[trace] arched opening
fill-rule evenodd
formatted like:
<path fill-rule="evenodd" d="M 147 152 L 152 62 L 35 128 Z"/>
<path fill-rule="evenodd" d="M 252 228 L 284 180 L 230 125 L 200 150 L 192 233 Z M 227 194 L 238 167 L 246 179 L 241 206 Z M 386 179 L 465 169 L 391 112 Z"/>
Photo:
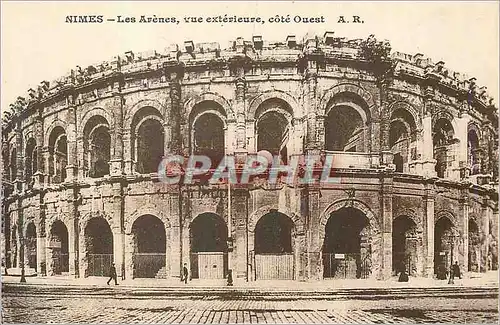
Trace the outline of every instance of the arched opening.
<path fill-rule="evenodd" d="M 49 178 L 52 183 L 59 183 L 63 182 L 66 178 L 66 167 L 68 158 L 67 153 L 67 140 L 65 132 L 62 127 L 58 126 L 53 129 L 49 138 Z"/>
<path fill-rule="evenodd" d="M 255 227 L 254 247 L 255 253 L 255 275 L 256 279 L 278 279 L 289 280 L 294 279 L 294 229 L 294 224 L 292 220 L 284 214 L 277 211 L 271 211 L 260 218 Z"/>
<path fill-rule="evenodd" d="M 140 173 L 151 173 L 158 172 L 158 167 L 164 154 L 164 141 L 163 128 L 160 122 L 156 120 L 150 119 L 142 123 L 138 129 L 137 146 L 137 171 Z"/>
<path fill-rule="evenodd" d="M 193 153 L 196 155 L 201 155 L 209 157 L 212 163 L 211 167 L 216 168 L 220 163 L 224 157 L 225 153 L 224 124 L 220 117 L 216 113 L 207 112 L 200 115 L 194 120 L 192 133 L 193 139 Z"/>
<path fill-rule="evenodd" d="M 469 219 L 468 226 L 468 272 L 479 272 L 480 258 L 480 237 L 479 228 L 477 224 L 473 219 Z"/>
<path fill-rule="evenodd" d="M 101 217 L 95 217 L 90 220 L 85 228 L 84 237 L 85 235 L 85 245 L 87 253 L 86 255 L 88 264 L 86 276 L 109 276 L 110 267 L 113 262 L 113 235 L 109 225 L 105 219 Z"/>
<path fill-rule="evenodd" d="M 451 265 L 455 261 L 452 261 L 452 254 L 453 256 L 453 260 L 457 260 L 458 257 L 455 251 L 458 246 L 456 242 L 457 239 L 453 223 L 446 217 L 440 217 L 435 225 L 434 242 L 434 271 L 438 279 L 446 279 Z"/>
<path fill-rule="evenodd" d="M 27 142 L 25 156 L 25 179 L 28 186 L 30 187 L 33 185 L 34 181 L 33 175 L 36 173 L 37 169 L 37 158 L 36 143 L 34 139 L 30 138 Z"/>
<path fill-rule="evenodd" d="M 482 151 L 479 146 L 479 139 L 477 134 L 475 130 L 470 130 L 468 133 L 468 164 L 470 171 L 470 175 L 476 175 L 481 173 L 481 155 Z"/>
<path fill-rule="evenodd" d="M 110 174 L 109 162 L 111 153 L 111 137 L 109 131 L 109 125 L 105 118 L 97 115 L 89 119 L 84 128 L 84 164 L 89 176 L 93 178 L 99 178 Z"/>
<path fill-rule="evenodd" d="M 323 262 L 323 278 L 365 278 L 369 277 L 371 269 L 371 256 L 370 229 L 369 220 L 360 210 L 349 207 L 345 207 L 336 211 L 331 214 L 325 227 L 325 236 L 322 250 Z"/>
<path fill-rule="evenodd" d="M 25 255 L 27 259 L 27 263 L 28 267 L 36 270 L 37 264 L 37 237 L 35 224 L 31 221 L 27 226 L 26 232 L 25 245 Z"/>
<path fill-rule="evenodd" d="M 439 118 L 436 122 L 433 129 L 433 135 L 434 157 L 436 161 L 435 169 L 438 177 L 443 178 L 448 177 L 447 172 L 449 169 L 448 167 L 452 164 L 454 159 L 453 150 L 453 145 L 456 141 L 454 138 L 454 131 L 450 121 L 444 118 Z"/>
<path fill-rule="evenodd" d="M 286 164 L 288 157 L 288 146 L 290 127 L 288 120 L 284 115 L 288 112 L 285 108 L 280 108 L 286 104 L 278 101 L 267 100 L 257 111 L 258 117 L 256 125 L 257 137 L 257 151 L 266 150 L 274 156 L 279 156 L 282 162 Z"/>
<path fill-rule="evenodd" d="M 49 256 L 51 259 L 51 269 L 54 274 L 61 274 L 64 272 L 69 272 L 69 240 L 68 231 L 66 226 L 61 220 L 57 220 L 51 225 L 50 235 L 49 246 L 48 244 L 49 252 Z"/>
<path fill-rule="evenodd" d="M 228 267 L 227 254 L 228 248 L 227 244 L 228 236 L 228 229 L 223 219 L 215 213 L 203 213 L 196 217 L 192 222 L 190 226 L 191 269 L 191 274 L 192 278 L 209 279 L 218 279 L 223 278 L 227 275 Z"/>
<path fill-rule="evenodd" d="M 135 220 L 132 227 L 133 240 L 134 244 L 133 261 L 134 268 L 133 273 L 133 278 L 154 278 L 159 276 L 165 272 L 166 266 L 166 237 L 165 226 L 161 220 L 152 215 L 144 215 Z"/>
<path fill-rule="evenodd" d="M 340 105 L 332 108 L 329 112 L 325 121 L 325 144 L 326 150 L 333 151 L 359 152 L 363 152 L 367 149 L 365 141 L 365 124 L 359 112 L 350 106 Z"/>
<path fill-rule="evenodd" d="M 393 274 L 396 275 L 404 271 L 411 275 L 416 275 L 417 269 L 416 265 L 417 259 L 417 253 L 418 239 L 416 229 L 416 225 L 412 219 L 406 216 L 400 216 L 393 220 L 392 243 L 392 260 Z"/>
<path fill-rule="evenodd" d="M 415 122 L 412 115 L 404 108 L 398 108 L 392 113 L 389 134 L 389 147 L 394 156 L 393 162 L 396 168 L 395 172 L 409 172 L 408 164 L 410 160 L 417 159 L 415 146 L 416 138 L 415 132 L 416 128 Z"/>

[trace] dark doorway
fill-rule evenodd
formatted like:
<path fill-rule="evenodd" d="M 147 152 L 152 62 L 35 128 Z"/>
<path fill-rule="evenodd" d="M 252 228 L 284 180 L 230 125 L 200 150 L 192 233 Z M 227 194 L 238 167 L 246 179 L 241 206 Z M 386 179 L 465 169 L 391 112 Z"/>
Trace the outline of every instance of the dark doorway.
<path fill-rule="evenodd" d="M 52 269 L 55 274 L 60 274 L 63 272 L 69 272 L 69 253 L 68 232 L 67 228 L 63 222 L 57 219 L 52 225 L 50 235 L 50 243 L 49 247 L 52 255 L 52 262 L 53 264 Z"/>
<path fill-rule="evenodd" d="M 322 251 L 323 253 L 323 278 L 366 278 L 370 275 L 371 261 L 371 246 L 369 240 L 369 221 L 362 212 L 354 208 L 346 207 L 332 213 L 325 227 L 325 237 Z"/>
<path fill-rule="evenodd" d="M 228 248 L 227 244 L 228 236 L 227 226 L 222 218 L 216 214 L 212 213 L 203 213 L 196 217 L 191 224 L 190 228 L 191 258 L 191 276 L 194 278 L 199 278 L 212 279 L 223 278 L 227 275 L 228 265 L 227 254 Z"/>
<path fill-rule="evenodd" d="M 165 227 L 162 221 L 156 217 L 151 215 L 145 215 L 138 218 L 134 223 L 132 227 L 132 231 L 134 240 L 134 252 L 133 256 L 134 270 L 134 278 L 154 278 L 158 276 L 159 272 L 165 273 L 166 263 L 166 238 Z"/>
<path fill-rule="evenodd" d="M 85 241 L 87 252 L 87 262 L 88 260 L 87 276 L 108 276 L 110 267 L 113 262 L 113 236 L 110 227 L 106 220 L 100 217 L 92 218 L 88 223 L 85 229 Z"/>

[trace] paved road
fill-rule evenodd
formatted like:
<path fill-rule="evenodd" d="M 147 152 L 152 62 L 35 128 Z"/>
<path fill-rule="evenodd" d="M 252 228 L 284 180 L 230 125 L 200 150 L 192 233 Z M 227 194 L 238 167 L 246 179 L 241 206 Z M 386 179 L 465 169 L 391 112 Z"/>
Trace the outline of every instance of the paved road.
<path fill-rule="evenodd" d="M 188 294 L 174 293 L 148 295 L 146 291 L 137 291 L 115 287 L 111 288 L 93 288 L 95 295 L 90 294 L 93 289 L 79 290 L 64 288 L 28 287 L 10 286 L 4 285 L 3 302 L 3 322 L 8 323 L 166 323 L 325 323 L 362 323 L 367 324 L 392 323 L 498 323 L 498 311 L 497 294 L 474 292 L 469 295 L 446 293 L 439 296 L 396 293 L 375 299 L 370 299 L 357 294 L 350 298 L 346 296 L 303 294 L 292 295 L 276 292 L 269 294 L 257 293 L 233 294 L 223 294 L 206 291 L 189 292 Z"/>

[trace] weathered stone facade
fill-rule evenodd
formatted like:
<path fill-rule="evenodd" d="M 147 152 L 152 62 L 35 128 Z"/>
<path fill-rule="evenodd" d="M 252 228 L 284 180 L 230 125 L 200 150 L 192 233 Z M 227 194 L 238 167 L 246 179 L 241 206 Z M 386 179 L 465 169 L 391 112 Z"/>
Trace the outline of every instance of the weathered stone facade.
<path fill-rule="evenodd" d="M 112 261 L 116 264 L 119 276 L 137 277 L 138 261 L 160 261 L 157 277 L 179 277 L 184 263 L 200 277 L 219 277 L 230 268 L 236 281 L 273 277 L 303 280 L 342 276 L 387 279 L 403 264 L 412 275 L 432 277 L 455 256 L 464 270 L 481 271 L 497 268 L 498 257 L 498 114 L 491 100 L 477 83 L 419 54 L 391 53 L 388 43 L 369 38 L 365 40 L 347 40 L 326 32 L 323 37 L 306 36 L 301 43 L 290 36 L 285 43 L 269 43 L 256 36 L 250 41 L 239 38 L 223 51 L 216 43 L 172 45 L 163 52 L 127 53 L 107 63 L 71 71 L 70 75 L 53 82 L 45 82 L 12 105 L 4 120 L 2 135 L 4 174 L 3 216 L 8 268 L 20 267 L 20 262 L 44 276 L 66 271 L 78 277 L 104 274 Z M 261 150 L 281 154 L 285 159 L 306 154 L 334 153 L 334 172 L 341 182 L 323 186 L 256 183 L 231 189 L 229 203 L 227 185 L 167 185 L 157 179 L 158 155 L 172 153 L 186 155 L 197 153 L 234 155 L 239 162 Z M 267 251 L 256 241 L 260 219 L 285 220 L 275 229 L 286 230 L 291 239 L 275 252 Z M 218 242 L 215 248 L 194 247 L 197 238 L 194 222 L 198 216 L 221 223 L 213 230 Z M 356 243 L 352 248 L 343 238 L 342 231 L 352 228 Z M 164 227 L 154 227 L 139 221 L 145 216 L 155 216 Z M 203 271 L 200 265 L 222 267 L 222 273 Z M 148 240 L 148 233 L 165 243 L 157 247 Z M 288 265 L 290 269 L 268 270 L 272 264 Z M 200 222 L 207 233 L 211 224 Z"/>

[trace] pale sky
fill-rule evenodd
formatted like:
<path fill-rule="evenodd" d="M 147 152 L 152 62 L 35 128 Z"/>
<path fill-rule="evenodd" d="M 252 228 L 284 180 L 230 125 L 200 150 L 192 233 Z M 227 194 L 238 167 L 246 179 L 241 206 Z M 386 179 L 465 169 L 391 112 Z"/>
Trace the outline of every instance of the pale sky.
<path fill-rule="evenodd" d="M 165 3 L 153 2 L 74 2 L 41 3 L 33 2 L 1 2 L 1 59 L 1 102 L 3 110 L 19 96 L 25 96 L 28 88 L 35 87 L 43 80 L 52 80 L 66 74 L 78 65 L 85 67 L 91 64 L 97 64 L 130 50 L 137 52 L 149 50 L 161 51 L 170 44 L 175 43 L 182 47 L 185 40 L 196 42 L 219 42 L 222 48 L 226 48 L 228 43 L 240 36 L 250 41 L 253 35 L 262 35 L 265 40 L 284 41 L 287 35 L 296 35 L 299 41 L 308 31 L 322 35 L 326 31 L 334 31 L 337 37 L 364 38 L 373 33 L 377 38 L 389 40 L 393 50 L 411 54 L 422 53 L 437 62 L 442 60 L 448 68 L 477 78 L 478 84 L 488 86 L 488 93 L 494 97 L 497 107 L 499 97 L 499 1 L 445 2 L 278 2 L 272 3 L 258 2 L 169 2 Z M 265 24 L 189 24 L 182 21 L 178 24 L 133 24 L 106 22 L 102 24 L 65 24 L 66 15 L 102 14 L 105 18 L 114 18 L 118 15 L 127 16 L 155 15 L 159 17 L 175 17 L 181 21 L 186 16 L 212 16 L 226 13 L 230 15 L 259 16 L 266 20 Z M 325 23 L 308 24 L 300 23 L 279 24 L 267 22 L 268 18 L 278 15 L 325 17 Z M 340 14 L 351 20 L 353 15 L 358 15 L 364 20 L 364 24 L 337 24 Z"/>

